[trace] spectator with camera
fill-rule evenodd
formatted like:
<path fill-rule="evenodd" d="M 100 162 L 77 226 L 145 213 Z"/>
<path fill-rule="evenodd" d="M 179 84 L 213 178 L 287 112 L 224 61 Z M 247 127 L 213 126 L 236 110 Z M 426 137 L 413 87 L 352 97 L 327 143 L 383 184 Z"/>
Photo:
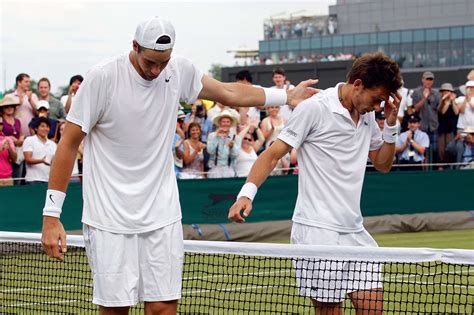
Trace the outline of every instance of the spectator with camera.
<path fill-rule="evenodd" d="M 74 75 L 70 80 L 68 94 L 61 97 L 61 101 L 65 108 L 66 113 L 68 113 L 70 109 L 71 105 L 80 86 L 84 79 L 81 75 Z"/>
<path fill-rule="evenodd" d="M 212 121 L 208 118 L 207 111 L 201 99 L 196 100 L 192 106 L 192 109 L 190 113 L 186 114 L 184 121 L 184 131 L 189 134 L 189 126 L 193 123 L 198 123 L 200 126 L 200 141 L 206 144 L 208 135 L 212 131 L 213 125 Z"/>
<path fill-rule="evenodd" d="M 257 158 L 257 153 L 263 146 L 265 142 L 265 138 L 261 130 L 257 125 L 253 125 L 247 124 L 241 131 L 238 138 L 241 144 L 239 154 L 236 161 L 236 175 L 239 177 L 244 177 L 248 176 L 253 165 Z M 255 140 L 255 135 L 257 137 Z"/>
<path fill-rule="evenodd" d="M 458 135 L 463 132 L 465 128 L 474 126 L 474 80 L 471 80 L 466 83 L 465 88 L 465 96 L 461 96 L 456 99 L 456 102 L 458 106 L 459 112 L 459 116 L 457 124 Z"/>
<path fill-rule="evenodd" d="M 458 164 L 452 168 L 474 168 L 474 127 L 466 127 L 460 134 L 459 139 L 454 139 L 450 142 L 448 144 L 446 148 L 446 154 L 449 160 Z"/>
<path fill-rule="evenodd" d="M 174 160 L 175 173 L 178 178 L 183 167 L 184 147 L 185 134 L 184 129 L 184 123 L 185 115 L 182 110 L 178 110 L 177 114 L 177 118 L 176 129 L 172 145 L 172 149 Z"/>
<path fill-rule="evenodd" d="M 425 158 L 425 154 L 430 145 L 429 135 L 420 129 L 421 123 L 421 118 L 416 114 L 412 114 L 408 120 L 408 130 L 400 134 L 397 139 L 396 146 L 396 152 L 399 156 L 399 164 L 408 165 L 408 166 L 401 167 L 401 170 L 422 170 L 422 164 Z"/>
<path fill-rule="evenodd" d="M 214 123 L 217 127 L 216 131 L 209 134 L 207 145 L 207 151 L 209 154 L 209 169 L 208 177 L 212 178 L 235 177 L 235 162 L 240 150 L 240 147 L 235 134 L 231 133 L 231 128 L 237 124 L 237 118 L 228 110 L 224 110 L 214 118 Z"/>
<path fill-rule="evenodd" d="M 440 89 L 441 99 L 440 103 L 438 107 L 438 119 L 439 123 L 438 132 L 438 154 L 440 163 L 445 163 L 447 162 L 445 154 L 445 150 L 447 145 L 455 136 L 457 132 L 456 129 L 459 111 L 458 107 L 455 101 L 456 97 L 455 91 L 451 83 L 443 83 Z M 440 166 L 440 170 L 444 167 Z"/>
<path fill-rule="evenodd" d="M 38 100 L 38 96 L 31 91 L 31 79 L 29 75 L 25 73 L 19 73 L 16 78 L 16 90 L 12 93 L 5 95 L 8 97 L 17 98 L 19 101 L 19 105 L 15 111 L 15 117 L 20 120 L 21 124 L 21 135 L 25 136 L 25 137 L 29 135 L 29 131 L 28 124 L 32 118 L 36 116 L 36 107 Z"/>

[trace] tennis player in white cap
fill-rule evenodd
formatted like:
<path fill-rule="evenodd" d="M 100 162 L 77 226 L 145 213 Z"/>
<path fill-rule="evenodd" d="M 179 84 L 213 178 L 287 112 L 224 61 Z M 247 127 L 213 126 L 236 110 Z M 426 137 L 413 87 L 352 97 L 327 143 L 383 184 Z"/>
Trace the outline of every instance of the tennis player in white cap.
<path fill-rule="evenodd" d="M 377 170 L 387 173 L 391 168 L 394 156 L 397 131 L 397 115 L 401 97 L 397 91 L 402 85 L 398 64 L 381 53 L 364 55 L 355 61 L 347 76 L 347 81 L 321 92 L 300 104 L 293 112 L 289 121 L 272 146 L 259 156 L 234 204 L 229 211 L 229 219 L 242 223 L 252 210 L 252 202 L 257 192 L 278 161 L 293 148 L 297 149 L 299 171 L 297 200 L 294 211 L 291 242 L 296 244 L 364 246 L 378 246 L 364 228 L 360 207 L 360 199 L 366 164 L 368 156 Z M 380 314 L 382 310 L 382 295 L 377 266 L 365 267 L 337 263 L 323 270 L 302 270 L 306 266 L 297 266 L 297 277 L 300 294 L 311 298 L 318 314 L 340 314 L 342 301 L 348 294 L 359 314 Z M 378 110 L 384 100 L 386 120 L 384 130 L 380 130 L 375 120 L 374 110 Z M 354 270 L 361 270 L 357 275 L 361 281 L 350 277 Z"/>
<path fill-rule="evenodd" d="M 101 314 L 126 314 L 130 306 L 145 301 L 145 314 L 175 314 L 181 293 L 181 280 L 183 257 L 183 240 L 179 199 L 171 149 L 176 122 L 177 105 L 181 99 L 191 104 L 197 99 L 207 99 L 237 106 L 282 105 L 287 104 L 295 106 L 318 91 L 311 87 L 318 80 L 306 80 L 293 90 L 264 89 L 236 83 L 221 83 L 200 72 L 189 59 L 172 54 L 175 38 L 175 30 L 170 22 L 157 16 L 138 24 L 131 51 L 92 68 L 85 78 L 67 117 L 67 123 L 53 163 L 43 213 L 43 247 L 49 256 L 62 260 L 66 251 L 66 235 L 59 218 L 78 146 L 84 138 L 83 198 L 84 204 L 82 220 L 85 244 L 93 276 L 93 303 L 100 305 Z"/>

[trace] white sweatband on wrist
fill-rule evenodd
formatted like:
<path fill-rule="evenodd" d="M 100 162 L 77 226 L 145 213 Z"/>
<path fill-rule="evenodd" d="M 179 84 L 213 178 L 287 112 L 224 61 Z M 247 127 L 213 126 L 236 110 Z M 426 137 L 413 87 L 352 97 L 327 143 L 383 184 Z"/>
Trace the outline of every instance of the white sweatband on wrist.
<path fill-rule="evenodd" d="M 264 105 L 265 107 L 272 106 L 282 106 L 286 104 L 287 102 L 287 93 L 286 89 L 268 88 L 263 88 L 265 95 L 265 101 Z"/>
<path fill-rule="evenodd" d="M 247 183 L 245 183 L 241 189 L 237 197 L 237 201 L 240 197 L 246 197 L 253 201 L 258 190 L 257 186 L 253 183 L 249 182 Z"/>
<path fill-rule="evenodd" d="M 43 216 L 48 216 L 55 217 L 59 218 L 62 211 L 62 208 L 66 195 L 64 192 L 50 189 L 48 189 L 46 195 L 45 205 L 43 209 Z"/>
<path fill-rule="evenodd" d="M 388 125 L 386 119 L 385 122 L 384 127 L 382 135 L 384 142 L 392 144 L 393 143 L 395 143 L 398 135 L 398 121 L 394 126 L 390 126 Z"/>

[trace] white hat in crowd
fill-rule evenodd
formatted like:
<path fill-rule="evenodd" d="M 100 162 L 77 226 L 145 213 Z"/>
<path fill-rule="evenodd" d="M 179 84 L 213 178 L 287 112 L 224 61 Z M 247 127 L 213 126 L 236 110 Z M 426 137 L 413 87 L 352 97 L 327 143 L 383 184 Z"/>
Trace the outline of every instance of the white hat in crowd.
<path fill-rule="evenodd" d="M 230 118 L 232 122 L 232 126 L 234 126 L 238 123 L 238 119 L 227 109 L 224 109 L 224 110 L 214 117 L 213 122 L 215 125 L 219 125 L 220 124 L 220 120 L 225 117 Z"/>
<path fill-rule="evenodd" d="M 50 106 L 49 107 L 49 102 L 45 100 L 40 100 L 39 102 L 38 100 L 37 107 L 38 111 L 39 109 L 44 108 L 47 110 L 49 110 Z"/>
<path fill-rule="evenodd" d="M 160 51 L 167 50 L 173 48 L 175 41 L 175 31 L 173 26 L 170 21 L 157 17 L 152 18 L 142 22 L 137 26 L 134 38 L 141 47 L 155 50 Z"/>

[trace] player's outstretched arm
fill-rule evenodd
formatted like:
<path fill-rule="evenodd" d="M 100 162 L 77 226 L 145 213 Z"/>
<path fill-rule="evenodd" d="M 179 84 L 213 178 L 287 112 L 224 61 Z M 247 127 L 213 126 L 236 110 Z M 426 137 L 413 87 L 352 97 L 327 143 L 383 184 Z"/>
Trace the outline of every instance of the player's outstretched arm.
<path fill-rule="evenodd" d="M 287 104 L 292 106 L 296 106 L 301 102 L 320 91 L 311 86 L 317 84 L 319 80 L 309 80 L 303 81 L 294 89 L 289 90 L 269 89 L 264 89 L 259 87 L 255 87 L 238 83 L 223 83 L 204 74 L 202 81 L 203 87 L 198 98 L 211 100 L 219 102 L 225 105 L 243 107 L 249 107 L 267 105 L 279 106 Z"/>
<path fill-rule="evenodd" d="M 42 243 L 45 251 L 49 256 L 60 260 L 64 260 L 64 254 L 67 250 L 66 243 L 66 233 L 59 219 L 68 184 L 79 146 L 85 135 L 82 131 L 80 126 L 67 122 L 65 128 L 64 133 L 60 141 L 51 167 L 51 171 L 43 216 Z"/>
<path fill-rule="evenodd" d="M 252 209 L 252 202 L 257 191 L 258 187 L 260 187 L 271 172 L 275 167 L 280 159 L 292 149 L 292 147 L 286 143 L 278 139 L 271 145 L 271 146 L 260 155 L 254 164 L 247 179 L 246 183 L 242 188 L 237 198 L 237 201 L 233 204 L 229 210 L 229 214 L 228 216 L 229 220 L 241 223 L 245 222 L 245 218 L 248 217 Z"/>

